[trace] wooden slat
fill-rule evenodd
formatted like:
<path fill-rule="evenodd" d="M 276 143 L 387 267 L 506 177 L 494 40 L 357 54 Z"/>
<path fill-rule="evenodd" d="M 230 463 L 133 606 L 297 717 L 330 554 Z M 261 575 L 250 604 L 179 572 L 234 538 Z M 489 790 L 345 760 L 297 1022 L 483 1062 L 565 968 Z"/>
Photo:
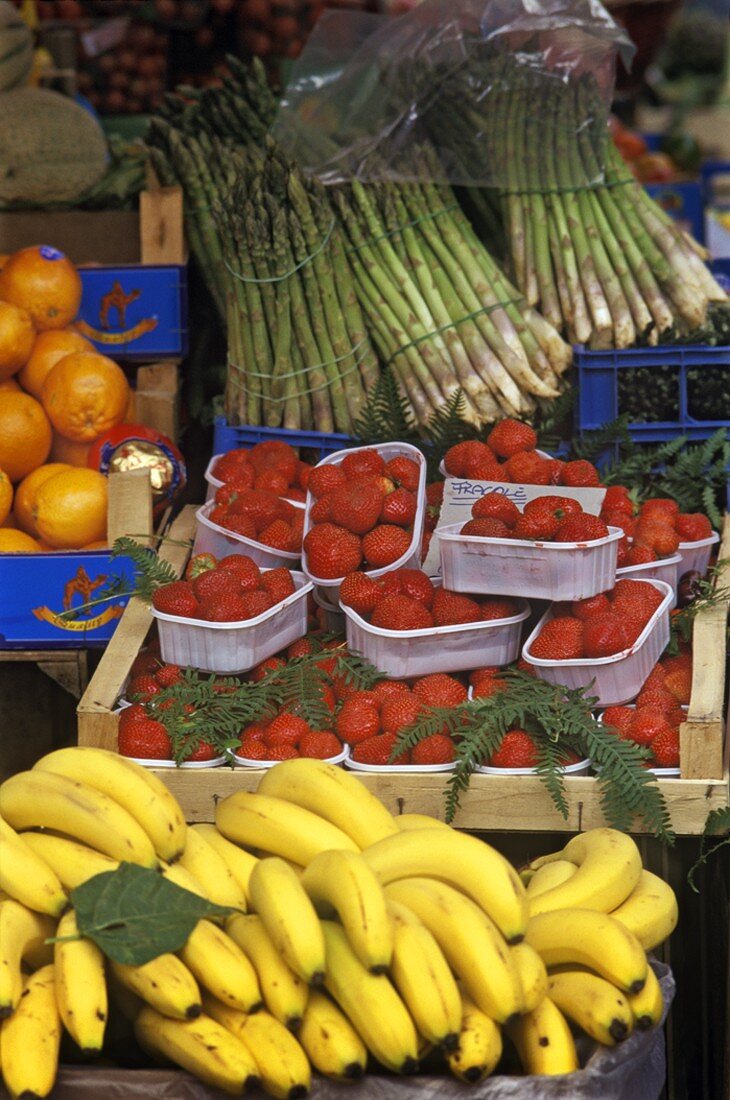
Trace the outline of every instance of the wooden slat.
<path fill-rule="evenodd" d="M 134 398 L 135 420 L 176 441 L 178 433 L 179 366 L 177 360 L 169 359 L 153 364 L 140 366 L 137 371 Z"/>
<path fill-rule="evenodd" d="M 114 473 L 109 476 L 107 533 L 110 546 L 121 536 L 132 535 L 142 542 L 146 541 L 144 537 L 152 534 L 152 498 L 149 469 L 140 469 Z"/>
<path fill-rule="evenodd" d="M 141 263 L 146 264 L 184 264 L 186 260 L 185 242 L 183 228 L 183 200 L 182 189 L 178 187 L 164 187 L 140 192 L 140 241 Z"/>

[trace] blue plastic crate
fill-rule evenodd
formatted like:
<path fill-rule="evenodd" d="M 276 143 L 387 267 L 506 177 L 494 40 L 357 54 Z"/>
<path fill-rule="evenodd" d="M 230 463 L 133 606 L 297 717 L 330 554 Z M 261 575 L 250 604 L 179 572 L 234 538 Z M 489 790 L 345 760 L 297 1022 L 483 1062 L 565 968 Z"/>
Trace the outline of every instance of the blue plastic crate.
<path fill-rule="evenodd" d="M 704 190 L 701 180 L 685 180 L 669 182 L 645 184 L 645 190 L 665 211 L 673 219 L 679 222 L 682 228 L 687 230 L 699 243 L 704 243 L 705 236 L 704 213 Z"/>
<path fill-rule="evenodd" d="M 276 440 L 284 442 L 295 448 L 304 448 L 317 451 L 320 459 L 339 450 L 358 445 L 356 441 L 344 434 L 336 433 L 324 433 L 313 431 L 297 431 L 256 426 L 243 425 L 239 426 L 229 425 L 224 417 L 216 417 L 214 425 L 214 433 L 213 454 L 220 454 L 237 448 L 248 447 L 260 442 Z"/>
<path fill-rule="evenodd" d="M 182 265 L 128 265 L 119 266 L 79 267 L 82 283 L 82 301 L 76 327 L 101 352 L 115 358 L 150 361 L 161 358 L 185 356 L 188 348 L 187 270 Z"/>

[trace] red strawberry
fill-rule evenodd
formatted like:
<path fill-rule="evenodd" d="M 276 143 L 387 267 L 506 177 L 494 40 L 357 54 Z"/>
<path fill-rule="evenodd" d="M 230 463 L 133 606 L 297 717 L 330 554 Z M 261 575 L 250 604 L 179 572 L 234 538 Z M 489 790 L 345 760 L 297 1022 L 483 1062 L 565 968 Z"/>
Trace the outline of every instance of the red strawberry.
<path fill-rule="evenodd" d="M 122 729 L 128 725 L 140 719 L 149 717 L 146 707 L 141 703 L 135 703 L 131 705 L 124 707 L 119 714 L 119 728 Z"/>
<path fill-rule="evenodd" d="M 228 512 L 224 518 L 212 520 L 228 530 L 245 538 L 253 539 L 257 539 L 257 529 L 254 521 L 249 515 L 235 514 Z M 211 520 L 214 516 L 211 514 Z"/>
<path fill-rule="evenodd" d="M 265 741 L 269 723 L 265 721 L 259 721 L 250 724 L 242 729 L 241 734 L 241 738 L 249 741 L 253 741 L 261 743 Z"/>
<path fill-rule="evenodd" d="M 186 568 L 185 575 L 185 579 L 191 581 L 201 574 L 206 571 L 215 569 L 217 565 L 217 560 L 214 555 L 207 553 L 200 553 L 192 556 Z"/>
<path fill-rule="evenodd" d="M 692 671 L 688 668 L 677 668 L 667 674 L 664 683 L 665 688 L 673 695 L 680 704 L 688 705 L 690 701 L 692 682 Z"/>
<path fill-rule="evenodd" d="M 349 482 L 332 492 L 329 497 L 330 509 L 330 518 L 332 522 L 358 535 L 362 535 L 371 530 L 378 521 L 383 504 L 383 491 L 375 484 L 373 479 L 362 478 Z"/>
<path fill-rule="evenodd" d="M 266 742 L 271 745 L 283 742 L 293 745 L 297 745 L 302 737 L 310 731 L 309 724 L 302 718 L 287 711 L 283 711 L 270 722 L 266 735 Z"/>
<path fill-rule="evenodd" d="M 588 621 L 596 615 L 605 614 L 611 610 L 611 605 L 605 593 L 598 593 L 600 594 L 580 600 L 572 602 L 570 606 L 572 615 L 584 621 Z"/>
<path fill-rule="evenodd" d="M 302 737 L 299 746 L 299 754 L 303 757 L 319 759 L 327 759 L 339 755 L 342 751 L 342 744 L 336 735 L 331 731 L 318 731 L 310 731 Z"/>
<path fill-rule="evenodd" d="M 213 523 L 224 528 L 229 517 L 228 504 L 218 504 L 212 508 L 208 515 L 208 519 Z"/>
<path fill-rule="evenodd" d="M 400 593 L 418 601 L 429 610 L 432 606 L 435 590 L 433 583 L 427 575 L 420 570 L 408 568 L 401 568 L 392 575 L 398 579 Z"/>
<path fill-rule="evenodd" d="M 426 493 L 425 527 L 424 534 L 429 533 L 434 530 L 438 524 L 443 496 L 444 482 L 438 482 L 427 485 Z"/>
<path fill-rule="evenodd" d="M 237 750 L 237 754 L 247 759 L 258 760 L 266 760 L 271 759 L 269 749 L 263 740 L 249 738 L 244 735 Z"/>
<path fill-rule="evenodd" d="M 650 563 L 657 560 L 656 552 L 648 546 L 637 543 L 630 547 L 626 556 L 625 563 L 626 567 Z"/>
<path fill-rule="evenodd" d="M 658 733 L 651 742 L 651 750 L 658 767 L 679 767 L 680 761 L 680 753 L 679 734 L 678 730 L 668 727 Z"/>
<path fill-rule="evenodd" d="M 256 474 L 254 468 L 248 463 L 239 463 L 236 468 L 224 476 L 215 471 L 214 476 L 221 478 L 224 482 L 225 487 L 233 494 L 253 488 Z M 221 499 L 231 499 L 231 497 L 225 498 L 223 495 Z M 216 500 L 218 500 L 218 495 L 216 492 Z"/>
<path fill-rule="evenodd" d="M 410 527 L 415 519 L 417 508 L 416 496 L 406 488 L 399 488 L 385 496 L 379 517 L 381 523 L 398 525 L 404 527 Z"/>
<path fill-rule="evenodd" d="M 683 542 L 693 542 L 708 538 L 713 534 L 710 521 L 704 514 L 698 513 L 676 515 L 675 522 L 675 529 Z"/>
<path fill-rule="evenodd" d="M 436 733 L 425 738 L 416 745 L 411 751 L 411 762 L 415 765 L 432 765 L 448 763 L 455 759 L 454 743 L 451 737 L 445 734 Z"/>
<path fill-rule="evenodd" d="M 288 660 L 310 654 L 314 651 L 312 640 L 308 637 L 304 637 L 299 639 L 286 648 L 286 657 Z"/>
<path fill-rule="evenodd" d="M 176 581 L 156 589 L 152 597 L 152 602 L 155 609 L 165 614 L 183 617 L 195 618 L 199 610 L 199 606 L 190 581 Z"/>
<path fill-rule="evenodd" d="M 664 687 L 644 687 L 636 700 L 636 709 L 642 709 L 651 708 L 654 712 L 663 714 L 672 725 L 677 724 L 676 719 L 683 720 L 683 712 L 676 697 Z"/>
<path fill-rule="evenodd" d="M 267 758 L 270 760 L 283 761 L 281 760 L 292 759 L 299 757 L 299 753 L 296 747 L 285 743 L 280 742 L 267 748 Z"/>
<path fill-rule="evenodd" d="M 401 455 L 389 460 L 384 467 L 384 474 L 400 487 L 414 492 L 418 489 L 420 478 L 420 469 L 418 463 L 406 456 Z"/>
<path fill-rule="evenodd" d="M 357 535 L 331 523 L 324 523 L 311 528 L 304 539 L 304 549 L 307 553 L 309 574 L 324 579 L 334 579 L 355 571 L 361 563 L 362 557 L 361 541 Z"/>
<path fill-rule="evenodd" d="M 297 553 L 301 546 L 301 539 L 290 524 L 282 519 L 278 519 L 260 531 L 258 538 L 260 542 L 279 550 L 289 553 Z"/>
<path fill-rule="evenodd" d="M 200 741 L 196 749 L 186 757 L 186 760 L 192 762 L 199 762 L 213 759 L 218 754 L 218 750 L 210 743 L 206 741 Z"/>
<path fill-rule="evenodd" d="M 259 682 L 265 677 L 268 672 L 285 667 L 286 662 L 282 659 L 277 657 L 270 657 L 265 660 L 254 667 L 249 674 L 249 679 L 253 682 Z"/>
<path fill-rule="evenodd" d="M 238 448 L 240 449 L 233 449 L 219 456 L 212 469 L 213 475 L 219 479 L 225 480 L 226 476 L 234 473 L 242 467 L 247 467 L 250 463 L 249 453 L 248 449 Z"/>
<path fill-rule="evenodd" d="M 269 610 L 274 606 L 276 601 L 269 592 L 262 590 L 244 593 L 242 597 L 242 602 L 245 609 L 244 619 L 249 619 L 254 618 Z"/>
<path fill-rule="evenodd" d="M 623 512 L 605 512 L 602 508 L 600 516 L 609 527 L 616 527 L 623 531 L 624 535 L 629 537 L 633 537 L 636 524 L 635 519 Z"/>
<path fill-rule="evenodd" d="M 468 597 L 442 589 L 437 589 L 434 596 L 432 610 L 434 625 L 443 626 L 461 624 L 480 621 L 481 615 L 481 609 L 477 603 Z"/>
<path fill-rule="evenodd" d="M 495 597 L 485 597 L 479 601 L 480 611 L 480 619 L 483 621 L 495 621 L 511 617 L 517 614 L 518 608 L 514 600 L 508 597 Z"/>
<path fill-rule="evenodd" d="M 382 705 L 380 717 L 381 727 L 385 733 L 396 733 L 418 720 L 425 706 L 419 697 L 412 693 L 407 694 L 395 694 L 385 700 Z"/>
<path fill-rule="evenodd" d="M 373 687 L 373 694 L 377 697 L 379 706 L 381 706 L 385 700 L 395 695 L 410 694 L 410 690 L 407 684 L 402 681 L 394 680 L 381 680 Z"/>
<path fill-rule="evenodd" d="M 159 657 L 147 649 L 140 652 L 134 661 L 130 669 L 130 678 L 147 672 L 154 674 L 159 666 Z"/>
<path fill-rule="evenodd" d="M 308 490 L 312 497 L 317 499 L 346 484 L 347 478 L 345 471 L 342 467 L 331 464 L 318 466 L 313 469 L 309 477 Z"/>
<path fill-rule="evenodd" d="M 538 763 L 539 757 L 536 745 L 533 738 L 524 730 L 514 729 L 505 734 L 498 749 L 492 755 L 489 760 L 489 767 L 522 768 L 535 767 Z"/>
<path fill-rule="evenodd" d="M 559 616 L 548 621 L 532 644 L 531 651 L 532 656 L 540 659 L 557 660 L 572 660 L 579 659 L 584 656 L 583 639 L 583 630 L 584 624 L 578 619 L 568 616 Z"/>
<path fill-rule="evenodd" d="M 489 698 L 501 690 L 505 690 L 507 686 L 504 681 L 497 676 L 492 675 L 479 680 L 472 685 L 472 696 L 475 698 Z"/>
<path fill-rule="evenodd" d="M 355 478 L 368 475 L 379 475 L 383 474 L 385 463 L 383 459 L 376 449 L 368 448 L 366 449 L 359 449 L 346 453 L 342 461 L 341 466 L 348 478 Z"/>
<path fill-rule="evenodd" d="M 561 484 L 572 487 L 596 487 L 600 485 L 600 477 L 595 467 L 586 460 L 580 459 L 566 462 L 561 472 Z"/>
<path fill-rule="evenodd" d="M 629 739 L 629 730 L 635 716 L 635 711 L 631 708 L 627 706 L 611 706 L 604 710 L 602 716 L 603 724 L 607 727 L 614 728 L 622 739 Z"/>
<path fill-rule="evenodd" d="M 680 537 L 668 519 L 644 518 L 640 517 L 634 528 L 634 544 L 646 546 L 654 550 L 658 557 L 666 557 L 675 554 L 680 544 Z"/>
<path fill-rule="evenodd" d="M 555 542 L 576 542 L 580 543 L 592 541 L 604 538 L 609 534 L 607 524 L 599 517 L 587 514 L 567 516 L 558 526 L 555 536 Z"/>
<path fill-rule="evenodd" d="M 252 519 L 258 533 L 277 519 L 290 519 L 294 511 L 293 507 L 273 493 L 262 490 L 251 489 L 240 493 L 230 506 L 230 513 L 237 515 L 245 515 Z"/>
<path fill-rule="evenodd" d="M 614 486 L 609 486 L 606 490 L 602 506 L 602 511 L 620 512 L 624 512 L 629 516 L 633 516 L 634 512 L 634 506 L 629 494 L 628 489 L 623 486 L 618 485 Z"/>
<path fill-rule="evenodd" d="M 393 743 L 391 738 L 383 735 L 377 735 L 360 742 L 354 746 L 351 758 L 357 762 L 376 766 L 388 764 Z"/>
<path fill-rule="evenodd" d="M 253 486 L 254 489 L 267 491 L 279 495 L 285 495 L 289 487 L 289 479 L 283 474 L 274 469 L 263 470 L 263 471 L 256 475 Z"/>
<path fill-rule="evenodd" d="M 487 443 L 497 456 L 504 458 L 508 458 L 518 453 L 534 450 L 537 444 L 537 436 L 535 432 L 528 424 L 512 418 L 506 418 L 496 423 L 487 437 Z"/>
<path fill-rule="evenodd" d="M 312 465 L 299 459 L 297 468 L 296 479 L 296 483 L 302 490 L 307 491 L 311 473 L 313 469 Z"/>
<path fill-rule="evenodd" d="M 502 493 L 496 492 L 488 492 L 473 504 L 471 511 L 472 517 L 476 519 L 494 518 L 500 520 L 511 528 L 519 517 L 520 512 L 516 505 L 506 496 Z"/>
<path fill-rule="evenodd" d="M 398 526 L 380 524 L 367 533 L 362 540 L 362 552 L 369 565 L 373 568 L 381 568 L 392 564 L 405 555 L 411 546 L 412 538 L 409 532 Z"/>
<path fill-rule="evenodd" d="M 247 591 L 260 587 L 261 579 L 261 573 L 258 565 L 251 556 L 240 554 L 231 554 L 219 560 L 218 569 L 229 571 L 238 577 L 242 590 Z"/>
<path fill-rule="evenodd" d="M 579 502 L 569 497 L 551 494 L 536 498 L 526 503 L 523 510 L 523 515 L 549 515 L 558 523 L 571 515 L 579 515 L 584 512 Z"/>
<path fill-rule="evenodd" d="M 271 597 L 274 603 L 278 603 L 285 599 L 296 591 L 292 576 L 289 570 L 283 567 L 263 571 L 261 579 L 263 587 Z"/>
<path fill-rule="evenodd" d="M 467 476 L 467 464 L 473 461 L 485 460 L 493 464 L 497 463 L 493 451 L 485 443 L 475 440 L 467 440 L 454 445 L 447 450 L 444 456 L 444 466 L 449 475 L 457 477 Z"/>
<path fill-rule="evenodd" d="M 193 592 L 200 602 L 219 596 L 240 594 L 241 588 L 238 578 L 228 570 L 213 569 L 204 571 L 192 581 Z"/>
<path fill-rule="evenodd" d="M 614 655 L 627 648 L 631 644 L 621 616 L 613 611 L 601 615 L 593 616 L 583 624 L 583 643 L 586 657 L 593 659 Z"/>
<path fill-rule="evenodd" d="M 674 500 L 670 498 L 651 498 L 641 504 L 639 511 L 640 517 L 647 517 L 651 515 L 664 517 L 672 520 L 678 516 L 680 511 L 678 503 Z"/>
<path fill-rule="evenodd" d="M 373 579 L 361 572 L 353 572 L 346 575 L 340 587 L 339 598 L 342 604 L 350 607 L 360 616 L 368 617 L 372 614 L 377 600 L 381 593 L 380 585 Z"/>
<path fill-rule="evenodd" d="M 158 721 L 148 717 L 138 718 L 132 721 L 127 721 L 124 727 L 120 726 L 118 738 L 118 750 L 121 755 L 143 759 L 171 759 L 172 747 L 171 741 L 163 724 Z"/>
<path fill-rule="evenodd" d="M 669 727 L 664 716 L 649 709 L 636 710 L 633 718 L 628 728 L 628 735 L 630 739 L 641 745 L 649 745 L 657 735 Z"/>
<path fill-rule="evenodd" d="M 137 697 L 145 701 L 161 692 L 162 686 L 154 674 L 141 674 L 131 680 L 126 691 L 131 699 Z"/>
<path fill-rule="evenodd" d="M 182 672 L 179 666 L 170 664 L 163 664 L 154 674 L 157 682 L 163 687 L 168 687 L 173 685 L 182 681 L 183 677 Z"/>
<path fill-rule="evenodd" d="M 448 707 L 456 706 L 467 700 L 467 689 L 459 680 L 445 673 L 434 673 L 421 678 L 415 681 L 412 688 L 413 692 L 423 703 L 431 706 Z"/>
<path fill-rule="evenodd" d="M 399 630 L 399 631 L 425 629 L 433 625 L 434 621 L 430 611 L 424 607 L 422 603 L 409 597 L 400 595 L 382 597 L 376 604 L 371 619 L 372 625 L 380 629 Z"/>
<path fill-rule="evenodd" d="M 470 672 L 468 677 L 470 685 L 475 686 L 480 683 L 499 675 L 500 669 L 496 666 L 486 666 L 474 670 Z"/>
<path fill-rule="evenodd" d="M 524 540 L 548 541 L 553 539 L 558 527 L 558 523 L 547 510 L 544 514 L 534 513 L 527 515 L 523 514 L 519 516 L 511 532 L 513 538 Z"/>
<path fill-rule="evenodd" d="M 347 698 L 347 702 L 354 702 L 362 705 L 366 705 L 374 708 L 379 711 L 381 703 L 381 699 L 375 689 L 370 690 L 356 690 L 348 694 Z M 383 681 L 383 683 L 389 683 L 389 681 Z"/>
<path fill-rule="evenodd" d="M 330 493 L 313 502 L 309 513 L 312 524 L 317 524 L 331 521 L 331 500 L 332 494 Z"/>
<path fill-rule="evenodd" d="M 286 494 L 287 500 L 303 503 L 306 501 L 306 491 L 295 486 L 287 489 Z"/>
<path fill-rule="evenodd" d="M 511 479 L 514 483 L 541 485 L 551 485 L 551 462 L 532 451 L 527 452 L 519 452 L 507 459 L 505 465 Z"/>
<path fill-rule="evenodd" d="M 489 457 L 475 458 L 466 461 L 465 477 L 474 480 L 493 482 L 510 482 L 511 478 L 505 466 L 501 466 L 495 459 Z"/>
<path fill-rule="evenodd" d="M 199 618 L 213 622 L 237 622 L 242 621 L 249 617 L 243 594 L 223 594 L 211 597 L 201 602 Z"/>
<path fill-rule="evenodd" d="M 462 527 L 459 533 L 465 536 L 499 538 L 509 538 L 511 533 L 510 529 L 505 523 L 498 519 L 494 518 L 480 518 L 468 520 Z"/>
<path fill-rule="evenodd" d="M 355 744 L 380 732 L 380 721 L 378 709 L 375 707 L 351 698 L 346 698 L 338 712 L 335 724 L 335 728 L 338 735 L 342 740 L 350 744 Z"/>

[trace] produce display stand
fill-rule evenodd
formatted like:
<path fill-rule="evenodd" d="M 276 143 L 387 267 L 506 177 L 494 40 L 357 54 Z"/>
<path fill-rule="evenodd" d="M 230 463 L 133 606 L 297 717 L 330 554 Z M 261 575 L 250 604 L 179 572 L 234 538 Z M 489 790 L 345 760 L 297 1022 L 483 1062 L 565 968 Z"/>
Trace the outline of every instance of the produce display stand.
<path fill-rule="evenodd" d="M 729 609 L 727 601 L 699 614 L 695 622 L 693 686 L 689 711 L 681 733 L 681 779 L 658 779 L 677 835 L 701 834 L 710 811 L 730 805 L 730 789 L 727 748 L 723 759 L 724 702 L 726 667 L 725 625 Z M 569 812 L 566 820 L 557 812 L 542 782 L 536 777 L 474 774 L 454 823 L 460 828 L 479 831 L 572 832 L 605 824 L 597 779 L 588 777 L 569 777 L 564 781 Z M 118 721 L 114 708 L 133 661 L 147 635 L 152 619 L 148 609 L 134 599 L 127 608 L 78 708 L 79 744 L 116 749 Z M 174 792 L 190 821 L 212 821 L 216 801 L 239 789 L 254 790 L 263 774 L 259 769 L 218 767 L 203 771 L 153 769 Z M 395 813 L 425 813 L 442 818 L 444 774 L 384 773 L 357 775 Z M 169 534 L 177 540 L 193 538 L 195 508 L 187 507 L 174 523 Z M 187 554 L 179 545 L 164 544 L 160 555 L 182 572 Z M 719 559 L 730 559 L 730 517 L 726 517 Z M 730 565 L 724 567 L 719 584 L 728 585 Z M 636 822 L 636 832 L 642 832 L 642 822 Z"/>

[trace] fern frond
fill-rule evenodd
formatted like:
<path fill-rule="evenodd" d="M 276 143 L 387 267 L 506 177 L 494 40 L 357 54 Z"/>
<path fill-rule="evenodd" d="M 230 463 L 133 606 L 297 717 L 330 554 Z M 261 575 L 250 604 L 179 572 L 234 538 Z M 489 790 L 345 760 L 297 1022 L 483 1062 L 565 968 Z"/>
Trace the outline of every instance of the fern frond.
<path fill-rule="evenodd" d="M 395 374 L 390 367 L 385 367 L 354 425 L 353 433 L 356 440 L 367 443 L 389 442 L 395 440 L 417 443 L 419 436 L 409 403 L 400 390 Z"/>
<path fill-rule="evenodd" d="M 695 884 L 695 876 L 699 869 L 708 861 L 709 857 L 716 853 L 719 849 L 730 844 L 730 807 L 722 807 L 710 812 L 707 818 L 701 838 L 699 856 L 687 874 L 687 882 L 695 893 L 699 893 L 699 889 Z M 708 841 L 714 836 L 722 837 L 717 843 L 708 845 Z"/>

